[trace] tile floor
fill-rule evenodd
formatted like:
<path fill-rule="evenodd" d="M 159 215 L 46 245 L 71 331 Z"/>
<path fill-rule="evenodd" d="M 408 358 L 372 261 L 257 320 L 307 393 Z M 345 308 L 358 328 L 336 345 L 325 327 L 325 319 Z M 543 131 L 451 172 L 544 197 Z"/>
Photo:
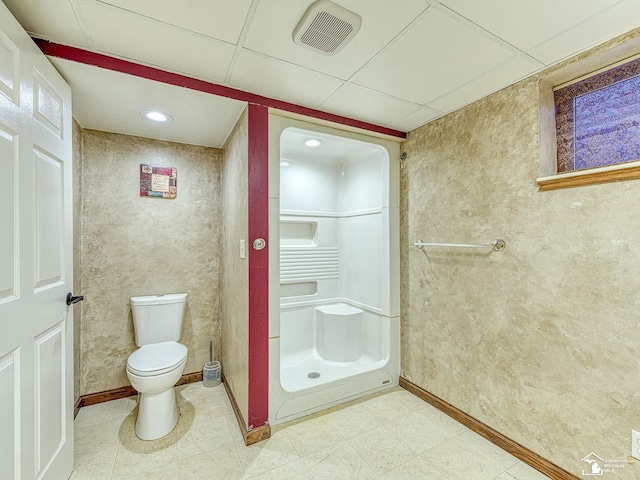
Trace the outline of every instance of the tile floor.
<path fill-rule="evenodd" d="M 164 480 L 188 479 L 227 480 L 363 480 L 367 479 L 492 480 L 543 480 L 547 478 L 408 392 L 398 387 L 273 429 L 270 439 L 248 447 L 244 445 L 232 408 L 223 386 L 207 388 L 200 383 L 179 386 L 176 390 L 181 415 L 177 426 L 167 437 L 154 441 L 141 441 L 134 435 L 134 427 L 137 405 L 135 397 L 82 408 L 75 421 L 75 468 L 71 480 L 105 480 L 109 479 Z"/>

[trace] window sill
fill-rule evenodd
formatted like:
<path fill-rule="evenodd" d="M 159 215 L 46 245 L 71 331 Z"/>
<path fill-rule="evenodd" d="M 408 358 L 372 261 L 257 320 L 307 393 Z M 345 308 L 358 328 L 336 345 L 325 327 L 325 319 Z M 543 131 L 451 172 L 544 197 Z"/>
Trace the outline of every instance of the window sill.
<path fill-rule="evenodd" d="M 640 161 L 635 161 L 622 164 L 613 165 L 585 170 L 570 172 L 539 178 L 537 180 L 539 191 L 546 191 L 612 182 L 640 179 Z"/>

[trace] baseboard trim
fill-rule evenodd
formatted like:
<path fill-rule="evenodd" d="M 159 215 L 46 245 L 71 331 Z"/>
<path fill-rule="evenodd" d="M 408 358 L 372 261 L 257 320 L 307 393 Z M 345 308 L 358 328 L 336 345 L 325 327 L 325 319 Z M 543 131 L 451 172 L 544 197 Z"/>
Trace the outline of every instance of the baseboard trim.
<path fill-rule="evenodd" d="M 222 375 L 223 383 L 234 412 L 237 421 L 246 445 L 248 446 L 267 439 L 271 437 L 271 428 L 268 424 L 257 427 L 250 430 L 247 429 L 246 423 L 240 410 L 230 386 L 223 373 Z"/>
<path fill-rule="evenodd" d="M 438 397 L 401 376 L 399 383 L 401 387 L 412 393 L 496 445 L 553 480 L 579 480 L 579 478 L 525 447 L 498 432 L 492 428 Z"/>
<path fill-rule="evenodd" d="M 81 406 L 81 397 L 78 397 L 75 403 L 74 404 L 74 421 L 77 416 L 80 410 Z"/>
<path fill-rule="evenodd" d="M 75 414 L 77 417 L 77 412 L 83 407 L 97 404 L 113 400 L 134 396 L 138 393 L 131 385 L 117 388 L 80 396 L 75 406 L 76 411 Z M 175 386 L 202 381 L 202 371 L 198 372 L 183 374 Z"/>
<path fill-rule="evenodd" d="M 183 374 L 180 379 L 176 384 L 176 386 L 178 386 L 191 383 L 195 383 L 203 380 L 203 374 L 202 370 L 197 372 L 190 373 L 186 374 Z"/>
<path fill-rule="evenodd" d="M 137 391 L 131 386 L 125 386 L 117 388 L 94 393 L 81 396 L 79 406 L 80 408 L 105 402 L 137 395 Z"/>
<path fill-rule="evenodd" d="M 254 428 L 246 433 L 245 440 L 245 444 L 248 446 L 270 438 L 271 436 L 271 429 L 270 425 L 267 424 Z"/>

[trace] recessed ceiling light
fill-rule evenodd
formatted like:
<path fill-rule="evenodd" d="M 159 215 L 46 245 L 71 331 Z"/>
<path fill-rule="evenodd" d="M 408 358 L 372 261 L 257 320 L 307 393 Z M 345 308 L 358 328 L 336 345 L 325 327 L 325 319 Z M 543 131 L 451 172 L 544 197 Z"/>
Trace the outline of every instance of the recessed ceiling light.
<path fill-rule="evenodd" d="M 314 138 L 310 138 L 306 140 L 305 139 L 304 143 L 306 146 L 311 147 L 317 147 L 323 144 L 323 141 Z"/>
<path fill-rule="evenodd" d="M 290 162 L 286 160 L 281 160 L 280 164 L 282 167 L 286 167 L 290 166 Z"/>
<path fill-rule="evenodd" d="M 173 120 L 169 114 L 158 111 L 144 110 L 140 113 L 146 117 L 146 118 L 156 122 L 169 122 Z"/>

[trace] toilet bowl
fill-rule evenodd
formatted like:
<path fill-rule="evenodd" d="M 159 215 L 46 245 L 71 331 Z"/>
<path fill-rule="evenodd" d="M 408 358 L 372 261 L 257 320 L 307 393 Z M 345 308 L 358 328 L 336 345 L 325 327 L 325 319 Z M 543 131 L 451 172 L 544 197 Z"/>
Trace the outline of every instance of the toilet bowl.
<path fill-rule="evenodd" d="M 132 297 L 131 301 L 136 344 L 140 347 L 129 356 L 126 368 L 127 377 L 133 387 L 139 394 L 138 414 L 135 427 L 136 436 L 144 440 L 152 440 L 160 438 L 172 431 L 178 420 L 178 411 L 174 389 L 184 370 L 187 361 L 188 351 L 186 346 L 178 342 L 181 337 L 187 294 L 170 294 Z"/>
<path fill-rule="evenodd" d="M 169 433 L 176 425 L 178 418 L 178 413 L 174 387 L 184 371 L 187 359 L 187 347 L 175 341 L 169 341 L 142 346 L 129 356 L 126 372 L 132 386 L 140 395 L 135 431 L 136 435 L 143 440 L 151 440 L 160 438 Z"/>

